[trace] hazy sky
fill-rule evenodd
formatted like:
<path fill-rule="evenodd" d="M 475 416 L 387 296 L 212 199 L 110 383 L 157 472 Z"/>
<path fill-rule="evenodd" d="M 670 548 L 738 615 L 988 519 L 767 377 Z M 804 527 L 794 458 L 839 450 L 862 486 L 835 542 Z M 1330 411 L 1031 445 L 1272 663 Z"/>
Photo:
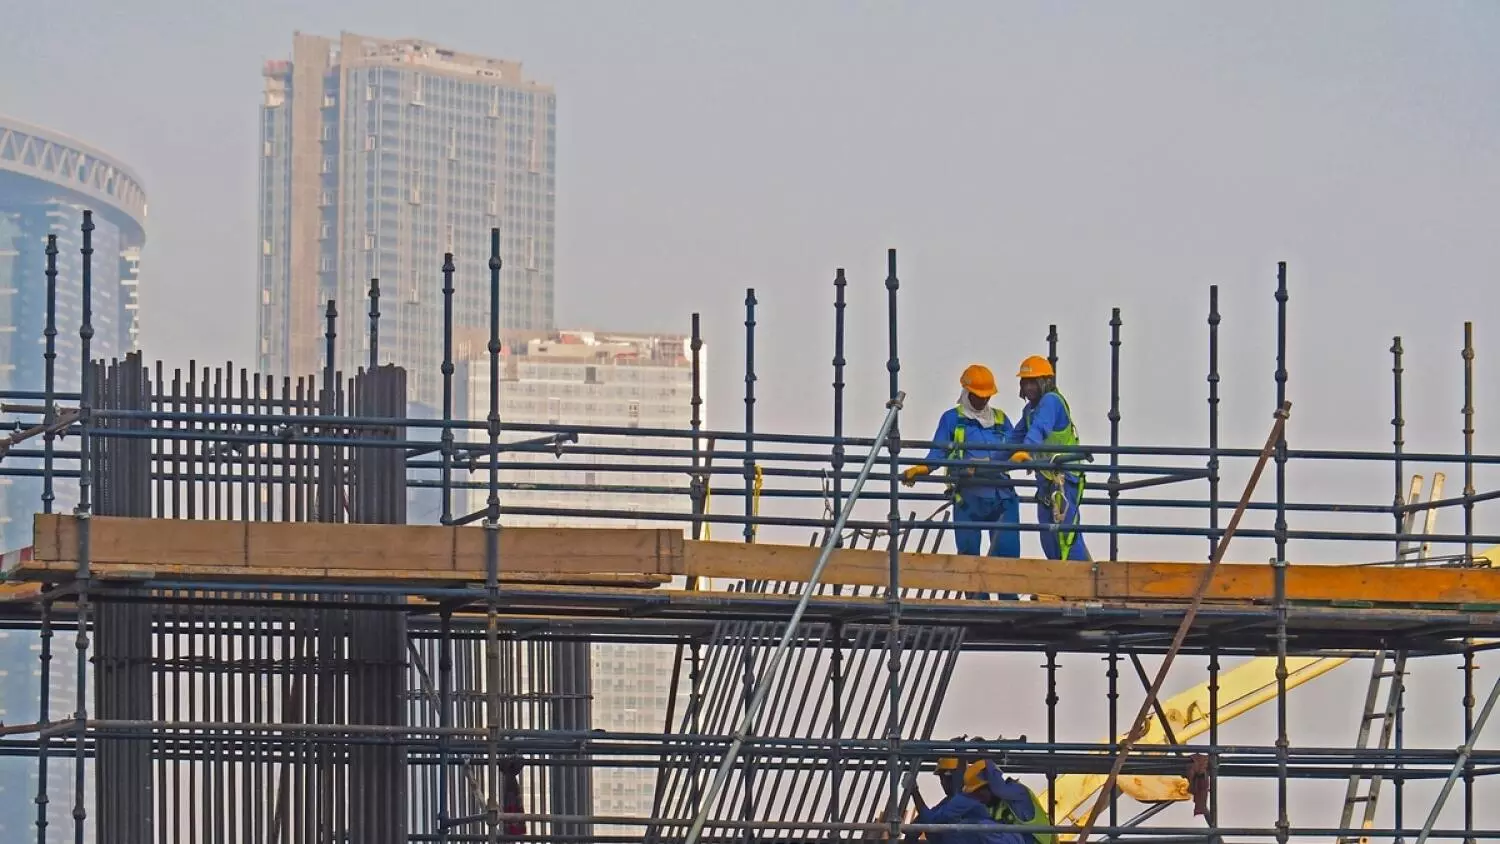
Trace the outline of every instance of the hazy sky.
<path fill-rule="evenodd" d="M 1487 344 L 1500 264 L 1500 6 L 1492 3 L 851 3 L 290 2 L 110 1 L 0 2 L 0 111 L 76 136 L 124 159 L 143 177 L 151 207 L 142 291 L 144 346 L 153 357 L 249 361 L 255 340 L 257 127 L 261 61 L 289 55 L 292 31 L 422 37 L 453 48 L 517 59 L 559 92 L 558 322 L 572 327 L 684 330 L 699 309 L 712 350 L 712 424 L 739 425 L 744 287 L 760 296 L 758 412 L 763 429 L 827 430 L 833 268 L 850 270 L 849 413 L 855 431 L 874 427 L 885 391 L 884 249 L 901 249 L 902 381 L 912 397 L 907 432 L 920 437 L 956 393 L 957 372 L 974 359 L 991 364 L 1007 382 L 1021 356 L 1041 350 L 1047 323 L 1061 326 L 1062 380 L 1088 441 L 1106 438 L 1109 307 L 1124 309 L 1123 437 L 1126 442 L 1203 443 L 1207 284 L 1222 285 L 1225 443 L 1254 446 L 1265 436 L 1273 403 L 1275 261 L 1291 262 L 1293 446 L 1386 447 L 1390 439 L 1389 340 L 1406 338 L 1408 447 L 1459 449 L 1462 320 L 1477 320 L 1479 451 L 1500 452 L 1489 420 L 1500 404 Z M 1293 467 L 1292 495 L 1389 503 L 1389 468 Z M 1355 668 L 1321 699 L 1339 713 L 1356 711 L 1365 671 Z M 1125 539 L 1121 553 L 1201 556 L 1204 544 Z M 1389 552 L 1299 542 L 1292 557 L 1320 561 Z M 1456 713 L 1456 672 L 1442 668 L 1423 688 Z M 1348 742 L 1353 729 L 1343 717 L 1332 736 L 1316 725 L 1304 741 Z M 1334 522 L 1298 516 L 1292 526 L 1386 526 L 1387 520 Z M 1325 792 L 1298 790 L 1312 813 L 1329 815 Z M 1246 541 L 1230 557 L 1264 560 L 1270 549 Z M 1458 743 L 1449 720 L 1431 736 L 1440 747 Z M 993 734 L 1010 728 L 957 723 L 943 729 Z M 1480 531 L 1500 533 L 1493 509 L 1480 508 Z M 1077 738 L 1102 736 L 1091 708 Z M 1438 530 L 1456 533 L 1462 523 L 1450 511 Z M 1494 488 L 1496 473 L 1480 472 L 1479 488 Z"/>

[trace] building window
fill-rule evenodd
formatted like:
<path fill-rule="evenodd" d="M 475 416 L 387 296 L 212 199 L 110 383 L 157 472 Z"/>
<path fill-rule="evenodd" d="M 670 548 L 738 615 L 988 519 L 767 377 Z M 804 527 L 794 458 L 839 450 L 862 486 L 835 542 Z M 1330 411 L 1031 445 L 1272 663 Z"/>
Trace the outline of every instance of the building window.
<path fill-rule="evenodd" d="M 554 397 L 548 397 L 547 402 L 549 424 L 558 424 L 560 420 L 561 403 L 560 398 Z"/>
<path fill-rule="evenodd" d="M 365 139 L 365 151 L 374 151 L 376 148 L 376 135 L 367 135 Z"/>

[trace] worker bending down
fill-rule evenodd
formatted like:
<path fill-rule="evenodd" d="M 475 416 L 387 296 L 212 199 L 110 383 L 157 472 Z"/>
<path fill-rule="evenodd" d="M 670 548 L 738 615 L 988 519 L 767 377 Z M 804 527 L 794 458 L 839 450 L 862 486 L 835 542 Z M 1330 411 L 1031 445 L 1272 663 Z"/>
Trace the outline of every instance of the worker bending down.
<path fill-rule="evenodd" d="M 941 416 L 932 439 L 937 444 L 929 450 L 926 460 L 962 461 L 962 465 L 949 466 L 947 472 L 956 523 L 980 523 L 990 525 L 988 557 L 1020 557 L 1019 499 L 1007 470 L 997 468 L 995 464 L 1005 462 L 1013 449 L 1005 445 L 1013 435 L 1011 422 L 1002 410 L 991 405 L 990 400 L 998 391 L 993 374 L 987 367 L 975 364 L 964 369 L 959 382 L 962 390 L 956 405 Z M 981 527 L 954 527 L 955 541 L 959 554 L 977 556 L 981 554 Z M 907 487 L 931 471 L 927 465 L 916 465 L 904 470 L 903 482 Z M 967 593 L 968 598 L 988 599 L 988 593 Z M 1001 595 L 1001 599 L 1017 597 Z"/>
<path fill-rule="evenodd" d="M 1051 826 L 1046 810 L 1032 790 L 1020 782 L 1004 776 L 992 761 L 980 760 L 962 764 L 956 757 L 938 759 L 937 771 L 946 797 L 935 806 L 927 807 L 916 788 L 915 772 L 907 776 L 906 786 L 916 808 L 914 822 L 920 824 L 965 824 L 989 826 Z M 1042 832 L 1030 833 L 998 829 L 982 829 L 970 831 L 907 833 L 904 844 L 925 840 L 939 844 L 1055 844 L 1055 834 Z"/>
<path fill-rule="evenodd" d="M 1010 441 L 1024 448 L 1014 452 L 1012 459 L 1017 462 L 1025 462 L 1033 459 L 1025 447 L 1048 446 L 1077 446 L 1079 440 L 1068 404 L 1057 388 L 1054 369 L 1047 358 L 1031 356 L 1023 360 L 1018 371 L 1020 397 L 1026 402 L 1019 421 L 1011 431 Z M 1085 484 L 1083 472 L 1061 468 L 1069 461 L 1079 459 L 1076 453 L 1054 453 L 1041 455 L 1038 459 L 1051 462 L 1052 467 L 1038 471 L 1037 496 L 1039 525 L 1051 527 L 1039 534 L 1045 556 L 1052 560 L 1091 561 L 1090 556 L 1082 536 L 1075 529 L 1080 523 L 1080 508 Z"/>

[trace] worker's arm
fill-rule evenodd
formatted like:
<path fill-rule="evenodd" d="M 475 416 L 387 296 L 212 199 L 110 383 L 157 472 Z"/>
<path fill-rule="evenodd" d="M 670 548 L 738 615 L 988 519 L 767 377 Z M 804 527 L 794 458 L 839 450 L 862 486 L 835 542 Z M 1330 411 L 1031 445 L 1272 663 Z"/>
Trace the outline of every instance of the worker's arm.
<path fill-rule="evenodd" d="M 936 443 L 950 443 L 953 439 L 957 425 L 958 417 L 957 412 L 951 409 L 940 416 L 937 428 L 931 440 Z M 903 484 L 910 486 L 914 484 L 917 477 L 931 473 L 931 467 L 927 465 L 915 465 L 907 468 L 902 472 Z M 929 462 L 946 458 L 949 448 L 939 445 L 934 445 L 928 451 L 925 459 Z"/>
<path fill-rule="evenodd" d="M 936 444 L 952 443 L 958 420 L 958 413 L 951 408 L 941 415 L 935 431 L 931 439 Z M 928 450 L 925 460 L 931 461 L 941 460 L 946 458 L 951 446 L 941 445 L 935 445 Z"/>
<path fill-rule="evenodd" d="M 1025 446 L 1032 447 L 1042 445 L 1048 435 L 1054 432 L 1066 428 L 1068 421 L 1067 413 L 1060 398 L 1056 394 L 1049 393 L 1042 396 L 1031 415 L 1030 423 L 1018 441 Z"/>

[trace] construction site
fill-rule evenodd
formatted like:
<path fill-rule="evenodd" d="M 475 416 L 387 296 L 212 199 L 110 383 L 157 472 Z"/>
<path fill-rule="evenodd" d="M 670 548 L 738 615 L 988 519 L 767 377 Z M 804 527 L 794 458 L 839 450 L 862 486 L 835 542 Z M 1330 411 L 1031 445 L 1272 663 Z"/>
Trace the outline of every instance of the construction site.
<path fill-rule="evenodd" d="M 1093 562 L 950 554 L 954 520 L 940 479 L 903 489 L 900 476 L 927 453 L 929 420 L 903 418 L 897 252 L 884 255 L 889 391 L 885 408 L 844 408 L 846 274 L 829 272 L 832 431 L 766 431 L 756 428 L 756 334 L 755 294 L 746 295 L 744 425 L 729 430 L 702 425 L 699 319 L 677 355 L 692 367 L 689 428 L 511 423 L 498 410 L 507 381 L 497 229 L 485 278 L 456 278 L 452 257 L 434 256 L 432 282 L 444 295 L 443 406 L 436 418 L 411 416 L 407 370 L 379 362 L 379 285 L 365 303 L 327 302 L 325 367 L 297 379 L 271 379 L 231 364 L 178 369 L 140 358 L 91 360 L 89 217 L 84 216 L 82 277 L 60 277 L 53 244 L 35 282 L 84 301 L 82 325 L 46 324 L 44 389 L 0 395 L 11 424 L 0 475 L 41 485 L 31 546 L 7 550 L 2 606 L 7 629 L 37 637 L 38 720 L 3 725 L 3 750 L 35 767 L 37 844 L 404 844 L 408 842 L 778 842 L 929 839 L 959 828 L 920 824 L 907 783 L 914 770 L 929 801 L 937 759 L 984 757 L 1034 789 L 1052 822 L 1016 828 L 1024 841 L 1469 841 L 1500 839 L 1494 805 L 1500 745 L 1482 738 L 1500 692 L 1479 663 L 1500 637 L 1499 536 L 1476 523 L 1476 510 L 1500 491 L 1476 488 L 1476 467 L 1500 465 L 1500 455 L 1475 451 L 1473 330 L 1463 325 L 1463 450 L 1444 454 L 1406 450 L 1401 339 L 1390 346 L 1391 391 L 1368 406 L 1392 419 L 1389 451 L 1289 448 L 1299 410 L 1287 401 L 1288 267 L 1267 268 L 1266 304 L 1276 312 L 1275 403 L 1264 407 L 1264 441 L 1221 442 L 1217 287 L 1204 292 L 1208 342 L 1199 365 L 1210 422 L 1201 445 L 1133 446 L 1119 441 L 1120 311 L 1111 319 L 1111 414 L 1084 426 L 1084 445 L 1064 449 L 1088 480 L 1082 520 Z M 605 731 L 593 706 L 591 649 L 612 645 L 671 651 L 670 692 L 657 730 Z M 489 290 L 482 418 L 456 414 L 454 291 Z M 1335 699 L 1354 742 L 1290 727 L 1305 686 L 1332 672 L 1356 676 L 1360 694 Z M 1358 501 L 1291 500 L 1288 465 L 1311 475 L 1378 463 L 1390 481 Z M 954 672 L 966 660 L 1004 660 L 992 684 L 1037 691 L 1029 714 L 954 699 Z M 594 778 L 613 769 L 648 775 L 650 814 L 596 812 Z M 1202 538 L 1206 553 L 1193 560 L 1121 560 L 1118 538 L 1146 534 Z M 369 307 L 368 360 L 337 360 L 337 310 Z M 1420 665 L 1457 669 L 1463 691 L 1437 707 L 1409 691 Z M 540 487 L 519 473 L 560 470 L 569 480 L 543 485 L 560 506 L 516 506 L 507 496 Z M 71 392 L 54 366 L 60 335 L 80 343 L 85 364 Z M 569 506 L 583 495 L 681 502 L 687 506 Z M 1274 558 L 1247 563 L 1236 556 L 1235 537 L 1274 542 Z M 1386 552 L 1317 555 L 1342 564 L 1299 562 L 1298 548 L 1354 546 Z M 436 524 L 412 524 L 412 492 L 439 497 Z M 1263 741 L 1225 739 L 1241 715 L 1269 728 Z M 959 705 L 993 710 L 974 726 L 944 731 Z M 1459 726 L 1430 740 L 1413 727 L 1441 718 Z M 1152 524 L 1152 511 L 1191 512 L 1193 524 Z M 768 527 L 806 536 L 800 544 L 764 541 Z M 1082 673 L 1103 696 L 1068 697 Z M 1051 366 L 1064 366 L 1055 329 L 1046 338 Z M 1024 501 L 1034 477 L 1019 463 L 1013 472 Z M 618 436 L 651 437 L 658 447 L 612 445 Z M 1319 529 L 1290 528 L 1291 512 L 1319 519 Z M 878 423 L 847 434 L 846 412 Z M 1318 787 L 1316 813 L 1291 808 Z M 1028 505 L 1019 529 L 1038 532 Z M 1271 527 L 1242 526 L 1247 512 Z"/>

